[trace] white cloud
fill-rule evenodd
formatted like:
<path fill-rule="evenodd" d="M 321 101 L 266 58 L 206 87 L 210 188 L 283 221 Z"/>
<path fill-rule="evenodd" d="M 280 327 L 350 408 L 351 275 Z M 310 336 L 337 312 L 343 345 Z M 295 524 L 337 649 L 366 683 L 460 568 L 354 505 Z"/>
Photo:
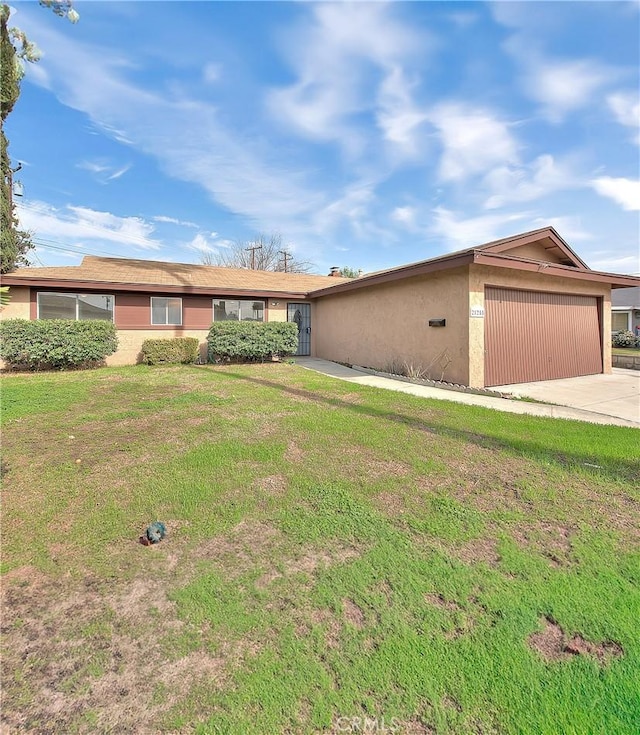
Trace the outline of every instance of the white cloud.
<path fill-rule="evenodd" d="M 417 209 L 411 206 L 404 206 L 402 207 L 396 207 L 391 214 L 391 218 L 395 221 L 405 226 L 410 229 L 414 228 L 416 223 Z"/>
<path fill-rule="evenodd" d="M 612 199 L 625 210 L 630 211 L 640 211 L 640 181 L 621 177 L 617 178 L 604 176 L 594 179 L 590 182 L 592 187 L 601 195 Z"/>
<path fill-rule="evenodd" d="M 590 267 L 595 270 L 613 273 L 640 275 L 640 257 L 637 255 L 626 255 L 620 256 L 612 254 L 610 251 L 601 252 L 594 253 L 594 259 L 590 260 Z"/>
<path fill-rule="evenodd" d="M 180 225 L 180 226 L 192 228 L 198 228 L 198 224 L 188 221 L 181 220 L 173 217 L 162 215 L 158 216 L 154 216 L 152 219 L 157 222 L 164 223 Z M 216 232 L 211 235 L 215 236 Z"/>
<path fill-rule="evenodd" d="M 640 146 L 640 97 L 637 92 L 618 92 L 607 97 L 607 104 L 617 120 L 621 125 L 629 127 L 634 131 L 633 141 Z"/>
<path fill-rule="evenodd" d="M 569 242 L 582 241 L 589 241 L 594 239 L 594 234 L 585 230 L 580 217 L 567 215 L 563 216 L 538 217 L 532 220 L 532 228 L 537 229 L 549 226 L 553 226 L 560 235 Z"/>
<path fill-rule="evenodd" d="M 212 253 L 217 252 L 217 247 L 205 236 L 201 233 L 198 233 L 187 245 L 187 247 L 200 253 Z"/>
<path fill-rule="evenodd" d="M 403 152 L 413 156 L 417 151 L 419 128 L 429 119 L 426 111 L 418 108 L 411 95 L 412 88 L 416 85 L 408 82 L 402 68 L 394 66 L 384 80 L 380 86 L 378 97 L 379 109 L 377 115 L 377 122 L 383 133 L 386 140 L 395 145 Z"/>
<path fill-rule="evenodd" d="M 552 122 L 561 122 L 568 113 L 585 107 L 592 102 L 596 93 L 615 77 L 612 70 L 592 60 L 552 61 L 543 61 L 531 55 L 525 62 L 526 69 L 523 81 L 526 93 L 541 104 L 543 114 Z"/>
<path fill-rule="evenodd" d="M 476 108 L 457 101 L 438 105 L 430 114 L 430 120 L 438 130 L 444 149 L 440 164 L 440 177 L 445 181 L 459 181 L 484 172 L 496 165 L 518 164 L 518 144 L 510 129 L 509 124 L 500 119 L 489 110 Z"/>
<path fill-rule="evenodd" d="M 529 216 L 527 213 L 521 213 L 506 215 L 491 214 L 468 218 L 461 217 L 451 210 L 443 207 L 437 207 L 433 210 L 434 222 L 430 229 L 435 234 L 441 237 L 446 244 L 453 250 L 473 247 L 512 234 L 518 226 L 511 223 L 519 222 Z"/>
<path fill-rule="evenodd" d="M 39 38 L 49 52 L 42 62 L 55 85 L 56 93 L 63 104 L 86 113 L 97 127 L 108 135 L 155 157 L 168 175 L 200 185 L 217 202 L 231 211 L 246 216 L 258 230 L 284 229 L 288 232 L 326 204 L 324 195 L 306 184 L 300 175 L 285 164 L 274 163 L 274 155 L 260 147 L 260 141 L 248 140 L 239 131 L 224 126 L 214 105 L 184 97 L 176 98 L 164 93 L 155 93 L 128 81 L 125 76 L 130 66 L 126 59 L 114 55 L 107 49 L 86 45 L 61 34 L 52 26 L 41 24 L 37 15 L 32 15 L 28 31 Z"/>
<path fill-rule="evenodd" d="M 357 239 L 379 242 L 393 239 L 392 233 L 377 224 L 374 216 L 376 200 L 375 189 L 375 182 L 361 181 L 349 185 L 340 196 L 317 213 L 313 219 L 312 226 L 314 231 L 322 233 L 326 236 L 332 236 L 332 233 L 345 222 Z"/>
<path fill-rule="evenodd" d="M 119 178 L 132 168 L 132 164 L 129 163 L 119 167 L 114 165 L 103 159 L 88 160 L 77 163 L 75 167 L 88 171 L 101 183 L 105 183 Z"/>
<path fill-rule="evenodd" d="M 575 186 L 577 182 L 577 178 L 568 164 L 556 161 L 553 156 L 546 154 L 540 156 L 526 166 L 500 166 L 488 173 L 484 180 L 484 185 L 491 194 L 485 203 L 485 208 L 490 209 L 498 208 L 510 203 L 531 201 L 560 190 Z"/>
<path fill-rule="evenodd" d="M 210 62 L 205 65 L 203 72 L 203 79 L 205 83 L 209 84 L 213 84 L 219 80 L 221 76 L 222 68 L 220 64 Z"/>
<path fill-rule="evenodd" d="M 157 250 L 163 247 L 163 243 L 151 237 L 154 231 L 154 225 L 138 217 L 120 217 L 111 213 L 93 210 L 85 207 L 69 205 L 61 209 L 42 202 L 34 202 L 28 206 L 19 204 L 17 209 L 21 227 L 34 232 L 37 239 L 47 239 L 59 244 L 76 245 L 82 242 L 91 241 L 121 245 L 134 250 Z"/>
<path fill-rule="evenodd" d="M 363 112 L 376 112 L 376 98 L 380 104 L 380 125 L 391 141 L 399 135 L 401 145 L 405 145 L 408 132 L 416 123 L 415 118 L 405 119 L 412 103 L 408 97 L 409 89 L 393 92 L 389 87 L 400 78 L 403 62 L 417 53 L 424 53 L 431 41 L 423 35 L 419 38 L 412 28 L 404 25 L 395 18 L 393 5 L 386 3 L 320 3 L 313 6 L 311 22 L 296 28 L 294 33 L 283 39 L 282 44 L 298 77 L 296 82 L 290 86 L 272 90 L 268 97 L 268 106 L 274 116 L 303 136 L 316 140 L 338 141 L 350 155 L 361 151 L 365 142 L 363 126 L 354 121 L 354 116 Z M 384 80 L 379 91 L 375 88 L 381 71 Z M 402 110 L 392 111 L 397 103 L 401 103 Z"/>

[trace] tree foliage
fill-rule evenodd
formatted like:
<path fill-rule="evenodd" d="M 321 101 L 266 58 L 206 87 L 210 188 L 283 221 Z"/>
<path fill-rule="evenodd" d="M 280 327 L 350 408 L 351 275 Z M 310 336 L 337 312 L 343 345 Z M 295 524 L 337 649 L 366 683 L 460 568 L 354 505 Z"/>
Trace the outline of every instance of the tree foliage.
<path fill-rule="evenodd" d="M 20 94 L 20 83 L 24 74 L 24 61 L 35 62 L 39 60 L 40 53 L 36 46 L 30 41 L 22 30 L 14 27 L 9 27 L 10 7 L 3 3 L 0 7 L 0 251 L 0 273 L 6 273 L 21 265 L 28 265 L 27 253 L 34 247 L 29 233 L 18 229 L 18 222 L 15 211 L 12 188 L 14 171 L 8 152 L 8 143 L 4 130 L 4 123 L 16 104 Z M 40 5 L 50 8 L 56 15 L 67 18 L 74 23 L 79 19 L 78 13 L 73 9 L 71 0 L 56 1 L 52 0 L 40 0 Z"/>
<path fill-rule="evenodd" d="M 307 273 L 313 270 L 315 266 L 309 261 L 299 259 L 293 255 L 283 243 L 283 238 L 279 233 L 268 236 L 261 234 L 252 241 L 244 242 L 237 242 L 227 248 L 222 249 L 214 253 L 204 253 L 200 261 L 205 264 L 226 267 L 282 272 Z"/>
<path fill-rule="evenodd" d="M 342 277 L 347 278 L 359 278 L 362 272 L 358 270 L 349 266 L 345 266 L 340 269 L 340 273 Z"/>

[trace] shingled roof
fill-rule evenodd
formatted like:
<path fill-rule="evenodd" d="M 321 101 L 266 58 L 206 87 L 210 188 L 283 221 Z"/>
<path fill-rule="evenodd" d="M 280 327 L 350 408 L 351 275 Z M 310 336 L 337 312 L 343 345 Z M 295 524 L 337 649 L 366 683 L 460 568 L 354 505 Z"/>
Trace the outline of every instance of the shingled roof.
<path fill-rule="evenodd" d="M 3 281 L 9 285 L 29 285 L 31 281 L 43 285 L 57 285 L 65 282 L 83 284 L 88 288 L 95 284 L 102 284 L 120 290 L 156 290 L 160 287 L 172 291 L 176 290 L 201 292 L 208 291 L 219 293 L 288 294 L 304 295 L 311 291 L 345 282 L 351 279 L 326 276 L 253 270 L 167 262 L 91 256 L 85 256 L 80 266 L 21 268 L 3 277 Z"/>

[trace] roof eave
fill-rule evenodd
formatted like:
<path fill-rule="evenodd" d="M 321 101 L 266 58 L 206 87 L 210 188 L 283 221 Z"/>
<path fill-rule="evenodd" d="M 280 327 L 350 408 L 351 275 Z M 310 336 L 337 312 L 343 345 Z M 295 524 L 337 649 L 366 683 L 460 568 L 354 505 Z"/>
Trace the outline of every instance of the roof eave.
<path fill-rule="evenodd" d="M 119 292 L 174 293 L 182 293 L 198 295 L 225 296 L 232 295 L 268 298 L 286 298 L 297 299 L 306 297 L 306 291 L 283 291 L 271 289 L 251 289 L 230 287 L 208 286 L 150 284 L 130 283 L 107 281 L 99 281 L 76 279 L 65 279 L 27 278 L 8 275 L 3 277 L 3 284 L 11 286 L 27 286 L 33 288 L 72 288 L 90 290 L 107 290 Z"/>
<path fill-rule="evenodd" d="M 507 238 L 480 247 L 475 250 L 487 253 L 488 252 L 498 254 L 510 249 L 526 245 L 547 238 L 551 240 L 554 244 L 565 256 L 576 264 L 575 267 L 581 270 L 590 270 L 587 264 L 575 253 L 554 228 L 549 226 L 541 229 Z"/>
<path fill-rule="evenodd" d="M 596 271 L 589 269 L 583 270 L 569 266 L 519 258 L 512 256 L 488 253 L 484 251 L 474 251 L 474 264 L 537 272 L 555 276 L 610 284 L 614 288 L 622 288 L 632 286 L 640 285 L 640 277 Z"/>
<path fill-rule="evenodd" d="M 466 265 L 472 262 L 473 254 L 470 250 L 458 254 L 412 264 L 376 274 L 361 277 L 345 283 L 314 290 L 308 293 L 308 298 L 315 298 L 355 290 L 369 286 L 385 284 L 390 282 L 427 274 Z"/>

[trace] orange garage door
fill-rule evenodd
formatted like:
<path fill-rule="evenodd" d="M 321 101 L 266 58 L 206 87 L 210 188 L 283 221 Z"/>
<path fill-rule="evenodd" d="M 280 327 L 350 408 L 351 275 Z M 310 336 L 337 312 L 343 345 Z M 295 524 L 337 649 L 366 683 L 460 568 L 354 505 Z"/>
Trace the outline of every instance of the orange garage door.
<path fill-rule="evenodd" d="M 602 351 L 600 333 L 599 306 L 597 297 L 485 287 L 485 386 L 537 381 L 602 373 Z"/>

